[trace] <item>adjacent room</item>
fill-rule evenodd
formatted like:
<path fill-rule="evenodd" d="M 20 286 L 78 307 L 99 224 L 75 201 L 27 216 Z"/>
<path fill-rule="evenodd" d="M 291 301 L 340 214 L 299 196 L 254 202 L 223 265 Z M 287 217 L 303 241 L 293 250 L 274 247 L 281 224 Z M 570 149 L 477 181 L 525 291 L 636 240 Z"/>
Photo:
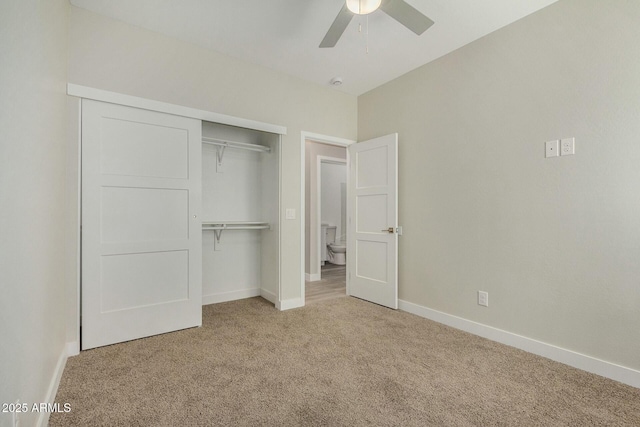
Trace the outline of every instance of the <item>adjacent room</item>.
<path fill-rule="evenodd" d="M 286 0 L 233 2 L 218 0 L 20 0 L 0 3 L 1 92 L 0 243 L 0 426 L 195 425 L 640 425 L 640 120 L 640 2 L 633 0 Z"/>
<path fill-rule="evenodd" d="M 305 140 L 305 300 L 305 304 L 346 296 L 346 265 L 347 181 L 347 150 L 345 146 Z"/>

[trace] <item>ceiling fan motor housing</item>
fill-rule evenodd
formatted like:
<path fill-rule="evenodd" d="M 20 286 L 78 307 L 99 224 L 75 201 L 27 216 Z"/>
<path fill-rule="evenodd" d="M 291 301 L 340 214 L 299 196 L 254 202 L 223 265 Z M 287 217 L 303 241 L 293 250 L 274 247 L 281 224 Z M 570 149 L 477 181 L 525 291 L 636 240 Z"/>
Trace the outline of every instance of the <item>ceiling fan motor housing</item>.
<path fill-rule="evenodd" d="M 371 13 L 379 8 L 381 4 L 381 0 L 346 0 L 346 3 L 349 10 L 355 14 L 364 15 Z"/>

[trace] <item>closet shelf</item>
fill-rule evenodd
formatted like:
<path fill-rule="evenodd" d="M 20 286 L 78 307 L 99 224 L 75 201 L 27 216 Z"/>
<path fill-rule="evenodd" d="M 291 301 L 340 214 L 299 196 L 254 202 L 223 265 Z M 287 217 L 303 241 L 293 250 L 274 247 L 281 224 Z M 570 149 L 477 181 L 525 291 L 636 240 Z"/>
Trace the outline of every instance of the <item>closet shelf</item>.
<path fill-rule="evenodd" d="M 209 137 L 202 137 L 202 143 L 216 146 L 217 172 L 222 172 L 222 164 L 225 148 L 237 148 L 251 151 L 266 152 L 270 152 L 272 148 L 263 145 L 218 139 Z"/>
<path fill-rule="evenodd" d="M 203 221 L 202 226 L 203 230 L 211 230 L 242 229 L 244 230 L 249 229 L 269 229 L 270 227 L 269 223 L 263 222 L 230 221 Z"/>
<path fill-rule="evenodd" d="M 252 230 L 271 229 L 270 224 L 265 222 L 230 221 L 202 221 L 202 231 L 211 230 L 215 233 L 216 243 L 220 243 L 222 231 L 227 230 Z"/>
<path fill-rule="evenodd" d="M 205 144 L 215 145 L 221 147 L 225 147 L 243 149 L 253 151 L 268 152 L 272 151 L 270 147 L 257 144 L 255 144 L 225 140 L 207 137 L 202 137 L 202 142 Z"/>

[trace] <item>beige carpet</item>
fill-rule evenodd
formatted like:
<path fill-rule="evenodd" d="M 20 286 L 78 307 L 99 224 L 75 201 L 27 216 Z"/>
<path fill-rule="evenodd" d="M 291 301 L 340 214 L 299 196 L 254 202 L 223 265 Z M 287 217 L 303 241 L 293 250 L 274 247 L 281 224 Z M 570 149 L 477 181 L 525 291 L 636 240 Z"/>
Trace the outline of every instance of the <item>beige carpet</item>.
<path fill-rule="evenodd" d="M 640 425 L 640 390 L 514 349 L 402 312 L 397 312 L 348 297 L 322 302 L 301 309 L 279 312 L 261 298 L 205 306 L 203 327 L 86 351 L 68 361 L 55 402 L 71 404 L 72 412 L 51 414 L 50 426 L 181 426 L 240 425 L 251 426 L 316 425 L 339 426 L 376 425 L 402 426 L 575 425 Z"/>

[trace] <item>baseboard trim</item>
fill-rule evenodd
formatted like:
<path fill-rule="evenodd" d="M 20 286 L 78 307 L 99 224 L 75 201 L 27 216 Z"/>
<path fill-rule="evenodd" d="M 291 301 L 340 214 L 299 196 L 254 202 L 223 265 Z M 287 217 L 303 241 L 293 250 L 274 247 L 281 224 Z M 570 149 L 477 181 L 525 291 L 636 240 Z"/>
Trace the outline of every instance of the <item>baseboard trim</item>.
<path fill-rule="evenodd" d="M 52 405 L 55 403 L 55 399 L 67 359 L 67 346 L 65 345 L 59 357 L 48 388 L 44 402 Z M 46 411 L 42 411 L 39 415 L 36 425 L 40 427 L 46 427 L 48 424 L 50 413 Z"/>
<path fill-rule="evenodd" d="M 261 296 L 261 288 L 251 288 L 242 290 L 204 295 L 203 294 L 202 301 L 202 305 L 206 305 L 237 300 L 259 296 Z"/>
<path fill-rule="evenodd" d="M 261 297 L 274 304 L 275 306 L 277 302 L 277 296 L 275 293 L 262 289 L 260 295 Z"/>
<path fill-rule="evenodd" d="M 619 365 L 559 347 L 509 332 L 432 309 L 399 299 L 399 309 L 473 334 L 481 337 L 517 348 L 567 365 L 635 387 L 640 389 L 640 371 Z"/>
<path fill-rule="evenodd" d="M 321 274 L 319 273 L 312 274 L 308 273 L 305 273 L 305 281 L 312 282 L 321 280 Z"/>
<path fill-rule="evenodd" d="M 275 305 L 277 309 L 282 311 L 297 308 L 302 307 L 306 304 L 304 304 L 304 299 L 302 298 L 295 298 L 291 299 L 278 301 L 279 302 Z"/>

